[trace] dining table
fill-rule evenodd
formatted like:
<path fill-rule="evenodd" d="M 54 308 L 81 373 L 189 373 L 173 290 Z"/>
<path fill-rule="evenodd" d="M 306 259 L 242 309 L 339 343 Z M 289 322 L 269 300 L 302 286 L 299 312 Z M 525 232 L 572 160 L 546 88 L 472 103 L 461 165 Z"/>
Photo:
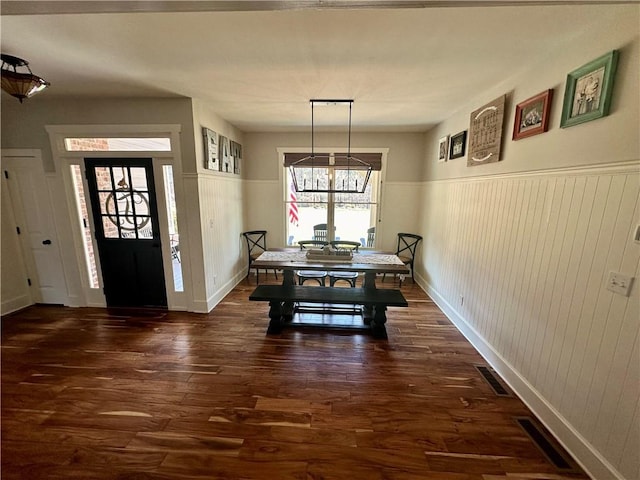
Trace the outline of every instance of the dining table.
<path fill-rule="evenodd" d="M 313 293 L 315 302 L 326 301 L 320 309 L 323 314 L 330 314 L 340 313 L 340 308 L 331 305 L 333 299 L 337 299 L 349 293 L 364 299 L 360 306 L 365 325 L 374 324 L 381 330 L 381 335 L 386 336 L 384 329 L 386 301 L 381 299 L 393 294 L 396 300 L 390 301 L 388 305 L 406 306 L 406 301 L 399 290 L 393 290 L 388 288 L 378 289 L 376 283 L 377 275 L 382 274 L 405 276 L 411 271 L 397 255 L 388 252 L 370 251 L 354 252 L 347 258 L 336 255 L 316 255 L 312 258 L 307 258 L 307 250 L 288 248 L 268 249 L 252 262 L 252 268 L 281 270 L 283 274 L 282 287 L 288 287 L 286 295 L 278 302 L 272 302 L 272 311 L 277 316 L 281 316 L 285 323 L 290 323 L 296 310 L 296 302 L 290 298 L 290 291 Z M 312 286 L 306 287 L 296 286 L 295 272 L 299 270 L 359 272 L 363 274 L 363 283 L 361 289 L 342 287 Z M 255 291 L 250 300 L 267 300 L 265 296 L 257 295 Z M 273 330 L 279 331 L 280 322 L 275 320 L 274 324 L 279 326 Z M 257 291 L 265 290 L 259 286 Z M 341 303 L 346 303 L 343 298 Z"/>
<path fill-rule="evenodd" d="M 295 271 L 302 270 L 359 272 L 364 274 L 363 289 L 376 289 L 376 278 L 378 274 L 405 275 L 409 274 L 410 270 L 397 255 L 388 252 L 372 251 L 366 251 L 354 252 L 351 259 L 347 261 L 337 256 L 326 255 L 322 260 L 308 260 L 307 255 L 308 250 L 302 250 L 293 248 L 268 249 L 252 262 L 252 268 L 261 269 L 274 269 L 283 271 L 283 285 L 295 285 Z"/>

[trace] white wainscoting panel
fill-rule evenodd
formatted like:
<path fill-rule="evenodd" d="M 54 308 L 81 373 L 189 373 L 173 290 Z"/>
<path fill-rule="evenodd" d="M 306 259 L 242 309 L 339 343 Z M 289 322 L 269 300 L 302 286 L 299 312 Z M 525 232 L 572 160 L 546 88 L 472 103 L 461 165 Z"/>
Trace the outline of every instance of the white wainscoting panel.
<path fill-rule="evenodd" d="M 244 240 L 241 236 L 243 221 L 243 213 L 242 182 L 239 177 L 228 175 L 199 175 L 200 210 L 204 270 L 208 308 L 210 310 L 230 291 L 242 277 L 241 272 L 244 267 L 243 256 Z"/>
<path fill-rule="evenodd" d="M 640 180 L 638 162 L 583 169 L 572 169 L 517 175 L 431 182 L 425 184 L 421 211 L 423 243 L 418 273 L 428 292 L 487 347 L 531 392 L 518 392 L 524 400 L 545 405 L 545 412 L 536 412 L 549 427 L 560 422 L 571 437 L 554 430 L 595 478 L 640 479 L 639 463 L 640 333 L 640 245 L 632 239 L 640 220 Z M 605 289 L 610 270 L 636 277 L 630 297 L 619 296 Z"/>

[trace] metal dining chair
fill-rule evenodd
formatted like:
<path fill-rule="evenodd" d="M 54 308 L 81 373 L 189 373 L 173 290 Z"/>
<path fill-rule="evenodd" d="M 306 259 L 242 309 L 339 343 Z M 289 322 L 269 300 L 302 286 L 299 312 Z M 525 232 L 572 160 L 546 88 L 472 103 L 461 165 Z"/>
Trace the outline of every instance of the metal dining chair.
<path fill-rule="evenodd" d="M 366 246 L 368 248 L 373 248 L 375 241 L 375 231 L 376 227 L 374 226 L 370 227 L 367 231 L 367 235 Z"/>
<path fill-rule="evenodd" d="M 246 241 L 248 252 L 248 263 L 247 278 L 249 275 L 253 261 L 259 257 L 263 252 L 267 250 L 266 239 L 267 230 L 255 230 L 253 231 L 247 231 L 242 233 Z M 259 269 L 256 269 L 256 283 L 259 283 Z M 274 273 L 277 280 L 277 272 L 274 268 Z M 265 275 L 267 271 L 265 268 Z"/>
<path fill-rule="evenodd" d="M 313 230 L 314 231 L 313 238 L 314 241 L 322 241 L 326 242 L 327 240 L 327 223 L 324 223 L 320 224 L 314 225 Z"/>
<path fill-rule="evenodd" d="M 298 279 L 298 285 L 303 285 L 305 281 L 310 280 L 317 281 L 322 286 L 326 286 L 326 278 L 329 272 L 325 271 L 303 270 L 297 270 L 295 273 Z M 297 242 L 301 250 L 305 250 L 309 248 L 321 248 L 329 244 L 328 242 L 321 240 L 302 240 Z"/>
<path fill-rule="evenodd" d="M 329 276 L 330 286 L 334 286 L 336 282 L 341 280 L 349 283 L 352 288 L 355 288 L 358 276 L 358 272 L 338 271 L 329 271 L 328 276 Z M 334 249 L 348 249 L 355 253 L 359 251 L 361 244 L 360 242 L 343 240 L 329 242 Z"/>
<path fill-rule="evenodd" d="M 412 280 L 415 284 L 414 271 L 414 262 L 418 245 L 423 237 L 419 235 L 408 233 L 398 233 L 398 237 L 396 254 L 404 264 L 410 267 Z M 384 281 L 386 274 L 383 274 L 383 281 Z M 400 287 L 402 283 L 402 276 L 400 282 Z"/>

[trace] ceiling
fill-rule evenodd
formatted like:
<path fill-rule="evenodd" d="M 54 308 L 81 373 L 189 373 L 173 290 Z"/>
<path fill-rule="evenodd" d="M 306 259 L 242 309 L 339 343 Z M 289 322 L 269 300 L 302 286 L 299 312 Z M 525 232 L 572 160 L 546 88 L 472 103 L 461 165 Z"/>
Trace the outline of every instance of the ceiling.
<path fill-rule="evenodd" d="M 587 32 L 598 32 L 597 24 L 620 14 L 621 2 L 487 1 L 238 1 L 184 1 L 74 2 L 2 1 L 1 32 L 2 52 L 27 59 L 33 72 L 51 82 L 51 87 L 26 102 L 47 96 L 168 97 L 194 97 L 206 103 L 217 114 L 243 131 L 292 131 L 309 128 L 311 117 L 310 98 L 353 99 L 353 130 L 424 132 L 493 86 L 553 56 L 555 50 L 576 41 Z M 349 114 L 332 108 L 314 110 L 317 128 L 344 126 Z M 568 71 L 580 65 L 567 65 Z"/>

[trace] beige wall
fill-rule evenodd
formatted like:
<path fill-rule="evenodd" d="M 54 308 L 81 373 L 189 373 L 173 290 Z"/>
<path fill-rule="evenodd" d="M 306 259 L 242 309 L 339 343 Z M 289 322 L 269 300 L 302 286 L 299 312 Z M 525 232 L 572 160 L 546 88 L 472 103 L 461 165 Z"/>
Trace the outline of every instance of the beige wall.
<path fill-rule="evenodd" d="M 395 250 L 396 235 L 398 231 L 415 231 L 419 195 L 418 180 L 422 175 L 424 151 L 424 135 L 416 133 L 353 133 L 351 142 L 353 152 L 359 148 L 375 148 L 388 149 L 387 159 L 383 174 L 381 222 L 377 226 L 377 248 Z M 278 157 L 278 148 L 310 148 L 310 133 L 245 133 L 245 174 L 247 180 L 245 186 L 245 223 L 248 229 L 265 229 L 269 231 L 269 246 L 282 246 L 286 244 L 285 239 L 286 217 L 285 213 L 282 159 Z M 316 133 L 315 148 L 347 147 L 347 135 L 338 133 Z"/>
<path fill-rule="evenodd" d="M 352 151 L 362 148 L 389 148 L 386 175 L 387 181 L 415 181 L 422 176 L 423 134 L 419 133 L 359 133 L 353 132 L 351 136 Z M 246 154 L 247 162 L 245 172 L 247 180 L 278 180 L 281 168 L 280 160 L 277 155 L 277 148 L 281 147 L 304 148 L 311 150 L 311 133 L 309 128 L 309 132 L 269 133 L 249 133 L 245 134 L 246 142 Z M 316 148 L 325 147 L 329 148 L 342 147 L 346 150 L 348 137 L 346 133 L 330 133 L 317 132 L 313 141 Z M 352 123 L 356 124 L 355 117 Z"/>
<path fill-rule="evenodd" d="M 640 478 L 640 342 L 640 296 L 637 282 L 628 298 L 613 294 L 604 288 L 610 271 L 618 271 L 637 278 L 640 274 L 640 245 L 632 240 L 640 220 L 639 55 L 640 6 L 614 6 L 599 31 L 591 31 L 550 53 L 549 60 L 507 79 L 490 91 L 476 94 L 465 109 L 455 114 L 426 135 L 425 181 L 419 216 L 424 240 L 418 269 L 421 285 L 591 474 L 594 479 L 622 478 L 632 480 Z M 565 129 L 559 128 L 566 73 L 616 48 L 620 53 L 610 116 Z M 509 98 L 503 132 L 503 161 L 494 164 L 466 167 L 466 157 L 440 164 L 435 161 L 438 138 L 468 128 L 470 112 L 506 92 Z M 549 88 L 555 88 L 549 132 L 516 141 L 511 140 L 515 104 Z"/>
<path fill-rule="evenodd" d="M 44 95 L 35 97 L 21 104 L 14 98 L 2 95 L 1 111 L 2 129 L 1 144 L 3 149 L 41 149 L 45 171 L 49 172 L 54 170 L 50 141 L 44 125 L 105 125 L 132 124 L 136 125 L 153 124 L 182 124 L 182 138 L 183 172 L 195 172 L 194 145 L 191 99 L 185 98 L 155 98 L 143 99 L 121 98 L 100 99 L 84 98 L 64 98 Z"/>

